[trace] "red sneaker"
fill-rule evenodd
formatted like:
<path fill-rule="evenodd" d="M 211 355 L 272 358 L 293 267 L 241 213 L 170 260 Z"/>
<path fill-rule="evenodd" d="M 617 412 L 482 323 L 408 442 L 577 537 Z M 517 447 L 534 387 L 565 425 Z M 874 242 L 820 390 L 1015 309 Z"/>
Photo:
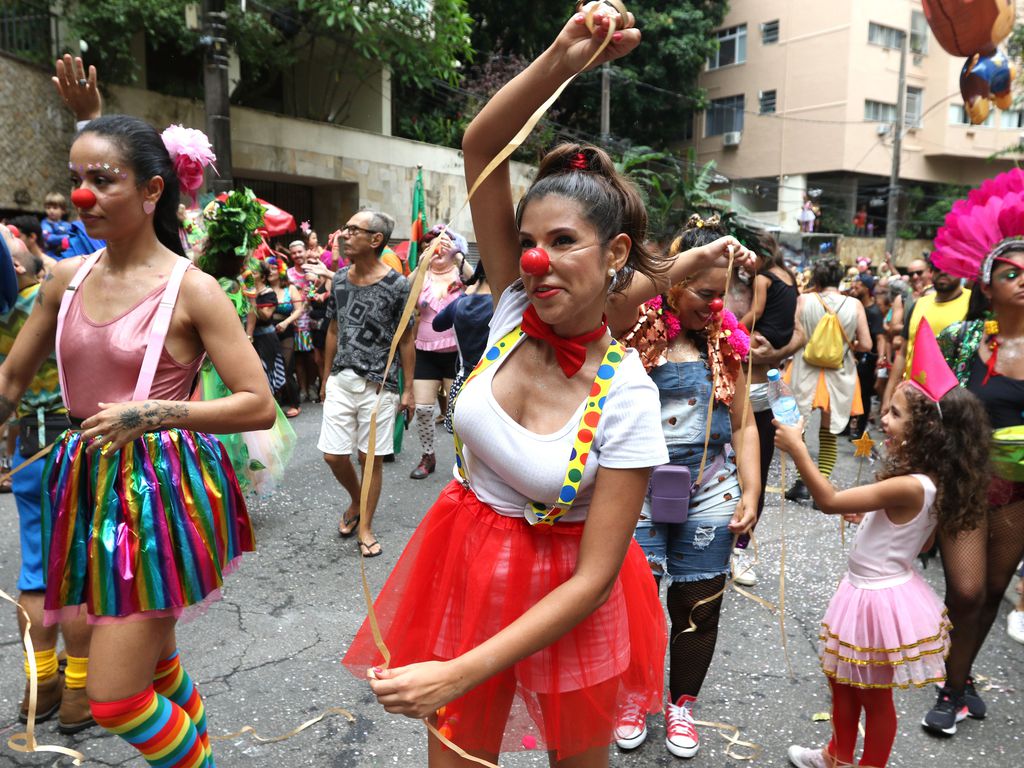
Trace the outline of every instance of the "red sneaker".
<path fill-rule="evenodd" d="M 643 707 L 634 703 L 628 703 L 623 710 L 614 731 L 616 745 L 623 750 L 632 750 L 643 744 L 647 737 L 646 718 L 646 713 Z"/>
<path fill-rule="evenodd" d="M 698 733 L 695 725 L 692 711 L 697 698 L 683 694 L 675 704 L 670 702 L 667 706 L 665 715 L 666 719 L 666 745 L 669 752 L 677 757 L 690 758 L 696 755 L 699 750 L 700 742 Z"/>

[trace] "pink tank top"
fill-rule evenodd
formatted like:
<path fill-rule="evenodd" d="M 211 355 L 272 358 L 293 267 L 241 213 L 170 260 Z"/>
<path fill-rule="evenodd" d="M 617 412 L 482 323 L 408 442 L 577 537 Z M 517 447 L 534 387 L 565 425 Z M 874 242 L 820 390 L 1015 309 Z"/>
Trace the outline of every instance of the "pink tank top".
<path fill-rule="evenodd" d="M 90 256 L 75 275 L 63 297 L 58 322 L 56 345 L 62 392 L 69 412 L 76 418 L 84 419 L 98 412 L 98 402 L 125 402 L 149 399 L 187 400 L 205 354 L 186 364 L 175 361 L 163 346 L 183 274 L 193 266 L 187 259 L 179 259 L 167 284 L 156 289 L 122 315 L 107 323 L 95 323 L 84 313 L 80 287 L 103 251 Z"/>
<path fill-rule="evenodd" d="M 931 510 L 936 494 L 936 488 L 932 480 L 924 474 L 913 474 L 924 490 L 924 498 L 921 510 L 911 521 L 898 525 L 891 522 L 884 510 L 867 513 L 857 532 L 853 546 L 848 557 L 848 578 L 853 585 L 865 589 L 880 589 L 896 586 L 909 580 L 913 574 L 913 561 L 936 527 L 938 521 Z"/>

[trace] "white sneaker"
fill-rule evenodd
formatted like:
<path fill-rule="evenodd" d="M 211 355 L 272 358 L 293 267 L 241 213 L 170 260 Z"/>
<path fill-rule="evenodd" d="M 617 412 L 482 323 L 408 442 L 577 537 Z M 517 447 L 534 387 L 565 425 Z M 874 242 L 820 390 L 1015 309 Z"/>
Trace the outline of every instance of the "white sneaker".
<path fill-rule="evenodd" d="M 1024 611 L 1014 610 L 1009 613 L 1007 619 L 1007 630 L 1008 634 L 1011 638 L 1019 643 L 1024 644 Z"/>
<path fill-rule="evenodd" d="M 631 703 L 625 707 L 619 720 L 614 730 L 616 745 L 623 750 L 633 750 L 643 744 L 647 737 L 646 714 L 644 708 L 637 704 Z"/>
<path fill-rule="evenodd" d="M 757 576 L 753 568 L 753 559 L 748 553 L 746 549 L 735 548 L 733 554 L 734 555 L 732 565 L 735 583 L 741 586 L 753 586 L 757 584 Z"/>
<path fill-rule="evenodd" d="M 682 695 L 677 703 L 668 703 L 666 710 L 666 745 L 669 752 L 675 756 L 683 758 L 691 758 L 697 754 L 700 744 L 699 737 L 694 721 L 692 710 L 697 698 L 690 696 Z"/>
<path fill-rule="evenodd" d="M 819 749 L 813 749 L 795 745 L 791 745 L 788 750 L 788 757 L 791 764 L 797 768 L 828 768 L 828 764 L 825 759 L 823 750 Z"/>

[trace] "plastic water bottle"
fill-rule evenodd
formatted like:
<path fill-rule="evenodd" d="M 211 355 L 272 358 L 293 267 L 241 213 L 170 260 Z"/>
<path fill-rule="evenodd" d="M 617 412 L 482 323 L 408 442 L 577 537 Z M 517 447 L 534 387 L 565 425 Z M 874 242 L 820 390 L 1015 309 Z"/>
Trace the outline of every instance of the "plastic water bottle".
<path fill-rule="evenodd" d="M 787 425 L 794 425 L 798 423 L 801 417 L 797 403 L 790 389 L 782 379 L 779 370 L 774 368 L 767 371 L 768 387 L 768 399 L 772 412 L 779 423 Z"/>

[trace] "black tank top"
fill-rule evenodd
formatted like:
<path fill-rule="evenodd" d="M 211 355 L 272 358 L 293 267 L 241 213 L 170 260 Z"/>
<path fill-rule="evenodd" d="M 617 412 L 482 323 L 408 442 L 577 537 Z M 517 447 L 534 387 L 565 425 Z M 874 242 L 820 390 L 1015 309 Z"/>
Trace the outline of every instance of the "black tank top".
<path fill-rule="evenodd" d="M 771 271 L 760 272 L 771 281 L 767 289 L 764 310 L 761 317 L 757 319 L 754 330 L 762 334 L 774 348 L 781 348 L 790 342 L 794 329 L 794 323 L 798 294 L 797 286 L 787 284 Z"/>
<path fill-rule="evenodd" d="M 970 377 L 966 388 L 977 396 L 987 411 L 993 429 L 1015 426 L 1024 423 L 1024 381 L 1001 375 L 993 375 L 986 384 L 982 384 L 987 373 L 987 366 L 976 353 L 973 359 Z"/>

